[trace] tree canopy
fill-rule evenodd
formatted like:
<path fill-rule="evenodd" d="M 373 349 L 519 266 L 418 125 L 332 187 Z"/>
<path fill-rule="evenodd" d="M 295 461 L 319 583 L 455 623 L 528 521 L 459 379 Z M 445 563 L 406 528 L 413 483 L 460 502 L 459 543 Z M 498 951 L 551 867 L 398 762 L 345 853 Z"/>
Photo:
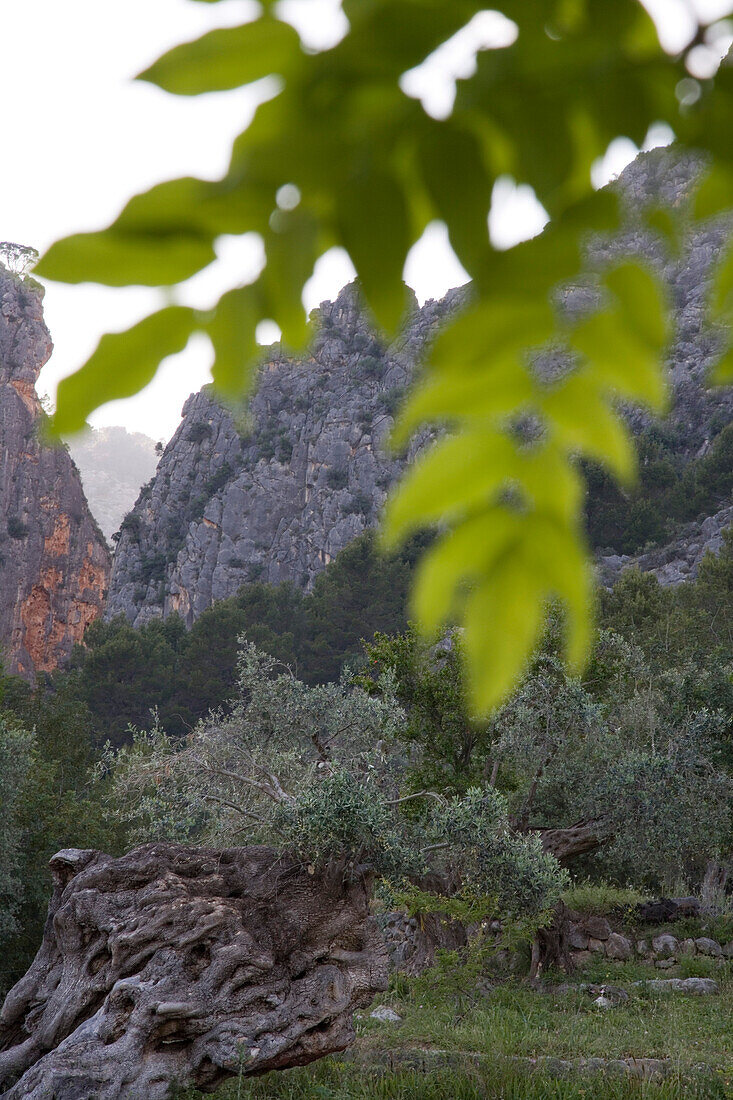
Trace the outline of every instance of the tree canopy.
<path fill-rule="evenodd" d="M 427 632 L 450 618 L 463 623 L 473 708 L 486 712 L 506 697 L 537 639 L 547 598 L 558 597 L 566 606 L 567 655 L 577 669 L 587 653 L 591 623 L 588 557 L 581 526 L 582 484 L 575 458 L 591 459 L 626 485 L 635 479 L 635 451 L 615 403 L 619 397 L 662 413 L 668 398 L 661 362 L 668 331 L 664 298 L 652 272 L 632 258 L 595 274 L 603 299 L 597 311 L 569 320 L 552 309 L 551 290 L 578 274 L 588 231 L 609 231 L 620 223 L 617 192 L 593 190 L 591 165 L 620 134 L 641 146 L 652 123 L 666 123 L 681 144 L 708 159 L 708 174 L 694 201 L 693 217 L 710 217 L 733 205 L 733 68 L 724 65 L 712 79 L 696 79 L 686 65 L 707 32 L 705 25 L 677 57 L 664 53 L 648 11 L 636 0 L 501 0 L 497 7 L 517 30 L 512 44 L 479 51 L 474 74 L 459 81 L 451 114 L 435 119 L 406 91 L 404 78 L 484 8 L 474 0 L 343 0 L 348 29 L 336 46 L 319 52 L 305 49 L 274 3 L 265 0 L 252 22 L 217 30 L 170 50 L 139 76 L 175 95 L 200 95 L 276 76 L 273 93 L 234 142 L 229 169 L 220 180 L 176 178 L 131 199 L 110 228 L 57 241 L 42 259 L 37 273 L 49 279 L 175 287 L 214 260 L 216 239 L 225 234 L 259 233 L 267 259 L 255 281 L 226 291 L 213 310 L 201 312 L 173 300 L 126 332 L 104 336 L 87 364 L 60 384 L 55 425 L 59 433 L 79 429 L 96 405 L 136 392 L 152 378 L 161 359 L 182 350 L 194 332 L 205 332 L 214 348 L 214 383 L 224 395 L 238 395 L 249 383 L 257 356 L 256 327 L 265 318 L 277 322 L 289 347 L 301 347 L 308 334 L 302 292 L 317 259 L 333 246 L 344 247 L 354 263 L 365 300 L 383 329 L 394 332 L 406 307 L 403 274 L 407 253 L 433 219 L 445 222 L 452 247 L 473 281 L 469 302 L 436 341 L 423 376 L 397 422 L 396 443 L 424 423 L 450 424 L 452 433 L 407 474 L 387 510 L 385 534 L 392 544 L 418 528 L 438 523 L 444 533 L 423 557 L 412 596 L 413 615 Z M 494 182 L 505 173 L 532 187 L 551 220 L 541 236 L 504 251 L 492 247 L 486 227 Z M 721 264 L 711 300 L 719 320 L 727 324 L 733 305 L 733 254 Z M 566 350 L 570 369 L 551 379 L 541 377 L 532 351 L 550 344 Z M 675 248 L 681 220 L 652 205 L 636 214 Z M 717 372 L 719 380 L 732 377 L 733 357 L 728 351 Z"/>

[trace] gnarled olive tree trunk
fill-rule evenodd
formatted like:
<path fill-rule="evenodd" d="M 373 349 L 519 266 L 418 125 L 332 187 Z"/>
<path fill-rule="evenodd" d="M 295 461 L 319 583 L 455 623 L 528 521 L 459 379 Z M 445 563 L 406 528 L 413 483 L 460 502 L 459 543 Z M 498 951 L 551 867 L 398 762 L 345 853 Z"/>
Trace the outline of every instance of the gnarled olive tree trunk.
<path fill-rule="evenodd" d="M 267 848 L 195 849 L 163 843 L 147 845 L 117 859 L 96 851 L 65 850 L 51 860 L 55 886 L 41 948 L 26 976 L 10 991 L 0 1014 L 0 1094 L 7 1100 L 157 1100 L 166 1096 L 172 1082 L 193 1084 L 207 1092 L 240 1070 L 247 1075 L 306 1063 L 349 1046 L 353 1038 L 352 1011 L 387 986 L 387 958 L 381 935 L 368 914 L 369 883 L 344 883 L 341 874 L 316 875 Z"/>

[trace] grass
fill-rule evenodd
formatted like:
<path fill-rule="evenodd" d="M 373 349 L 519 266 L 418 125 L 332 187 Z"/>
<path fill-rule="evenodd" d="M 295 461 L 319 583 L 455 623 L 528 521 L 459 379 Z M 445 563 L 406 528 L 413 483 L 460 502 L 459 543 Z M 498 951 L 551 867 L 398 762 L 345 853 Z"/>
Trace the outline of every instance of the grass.
<path fill-rule="evenodd" d="M 631 910 L 638 904 L 648 900 L 646 895 L 631 887 L 618 887 L 605 882 L 593 882 L 587 881 L 575 884 L 563 893 L 562 899 L 569 909 L 588 914 L 607 916 L 612 913 Z"/>
<path fill-rule="evenodd" d="M 311 1067 L 270 1074 L 251 1081 L 233 1082 L 215 1094 L 218 1100 L 488 1100 L 635 1100 L 729 1100 L 730 1094 L 725 1083 L 710 1076 L 694 1080 L 678 1075 L 659 1083 L 616 1079 L 605 1075 L 599 1085 L 598 1077 L 558 1078 L 507 1066 L 495 1065 L 463 1070 L 457 1069 L 435 1070 L 429 1074 L 412 1070 L 378 1073 L 330 1058 Z M 178 1100 L 199 1100 L 200 1093 L 178 1093 Z"/>
<path fill-rule="evenodd" d="M 683 976 L 703 969 L 721 983 L 721 994 L 703 997 L 657 994 L 629 982 L 669 975 L 635 963 L 616 964 L 600 961 L 575 977 L 573 986 L 565 992 L 534 990 L 517 978 L 477 992 L 471 972 L 462 988 L 460 971 L 449 976 L 437 970 L 410 981 L 398 975 L 381 999 L 403 1017 L 401 1024 L 383 1024 L 371 1019 L 367 1010 L 356 1017 L 357 1042 L 345 1058 L 330 1058 L 306 1068 L 265 1075 L 260 1079 L 233 1081 L 215 1095 L 222 1100 L 404 1100 L 479 1100 L 574 1100 L 581 1097 L 658 1100 L 721 1100 L 733 1098 L 733 981 L 729 966 L 717 967 L 711 960 L 688 959 L 670 975 Z M 610 1060 L 628 1058 L 666 1059 L 672 1071 L 664 1081 L 642 1081 L 603 1074 L 600 1080 L 577 1068 L 568 1075 L 559 1064 L 530 1067 L 527 1059 L 555 1059 L 574 1063 L 591 1058 Z M 594 1006 L 592 996 L 580 989 L 581 980 L 627 986 L 629 1000 L 607 1011 Z M 191 1092 L 178 1094 L 191 1100 L 199 1094 Z"/>

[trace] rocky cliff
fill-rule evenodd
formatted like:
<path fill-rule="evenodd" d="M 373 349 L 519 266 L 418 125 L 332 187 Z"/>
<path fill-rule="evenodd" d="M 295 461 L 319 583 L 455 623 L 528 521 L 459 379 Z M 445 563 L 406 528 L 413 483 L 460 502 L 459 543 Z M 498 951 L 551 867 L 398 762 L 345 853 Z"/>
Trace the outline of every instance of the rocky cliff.
<path fill-rule="evenodd" d="M 154 479 L 123 524 L 116 554 L 107 615 L 123 613 L 136 624 L 177 610 L 190 624 L 212 601 L 232 594 L 243 582 L 291 580 L 306 587 L 340 549 L 376 519 L 387 492 L 409 456 L 390 456 L 382 449 L 397 405 L 435 328 L 462 299 L 462 290 L 413 310 L 401 339 L 386 347 L 377 340 L 360 311 L 353 288 L 345 288 L 335 303 L 323 303 L 315 318 L 315 336 L 308 357 L 290 360 L 272 348 L 246 417 L 238 420 L 203 391 L 187 400 L 181 426 L 164 453 Z M 733 392 L 707 389 L 706 378 L 720 346 L 714 333 L 704 323 L 704 293 L 710 270 L 730 232 L 730 219 L 723 218 L 683 234 L 682 250 L 676 252 L 662 234 L 646 228 L 640 216 L 648 203 L 664 206 L 684 225 L 685 204 L 699 174 L 699 164 L 662 150 L 641 157 L 625 171 L 620 182 L 627 209 L 628 229 L 619 236 L 591 241 L 588 250 L 588 277 L 558 291 L 558 309 L 571 314 L 594 308 L 600 298 L 594 273 L 620 257 L 640 255 L 659 271 L 668 287 L 673 307 L 674 333 L 667 364 L 675 401 L 663 429 L 680 464 L 704 453 L 716 431 L 732 420 Z M 669 583 L 693 575 L 701 540 L 690 527 L 688 542 L 695 549 L 674 551 L 687 568 L 660 570 L 660 578 Z M 630 408 L 627 415 L 636 432 L 650 429 L 650 419 Z M 724 517 L 730 500 L 716 500 L 714 510 Z M 617 561 L 611 561 L 603 576 L 615 574 Z M 712 547 L 721 541 L 717 522 Z"/>
<path fill-rule="evenodd" d="M 180 427 L 162 455 L 155 478 L 121 526 L 110 590 L 107 617 L 123 612 L 136 624 L 178 611 L 189 625 L 214 600 L 229 596 L 245 581 L 292 581 L 306 587 L 342 548 L 376 520 L 389 488 L 418 444 L 405 456 L 388 455 L 383 444 L 425 343 L 461 293 L 453 292 L 444 301 L 414 308 L 402 335 L 387 347 L 377 340 L 358 305 L 354 287 L 346 287 L 335 303 L 323 303 L 314 320 L 315 335 L 308 355 L 301 359 L 285 358 L 274 345 L 261 368 L 258 386 L 245 414 L 233 417 L 204 390 L 188 399 Z"/>
<path fill-rule="evenodd" d="M 110 572 L 110 559 L 106 544 L 87 506 L 78 474 L 65 448 L 45 446 L 39 437 L 43 414 L 34 385 L 53 348 L 43 317 L 43 289 L 31 280 L 12 275 L 0 265 L 0 643 L 6 668 L 30 679 L 35 672 L 53 670 L 81 638 L 88 623 L 101 614 Z"/>

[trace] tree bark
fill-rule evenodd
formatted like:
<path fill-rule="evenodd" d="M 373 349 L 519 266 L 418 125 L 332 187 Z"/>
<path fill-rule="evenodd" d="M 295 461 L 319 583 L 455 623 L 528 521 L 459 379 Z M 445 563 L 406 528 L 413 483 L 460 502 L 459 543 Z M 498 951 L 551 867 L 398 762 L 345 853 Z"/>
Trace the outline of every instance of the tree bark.
<path fill-rule="evenodd" d="M 65 850 L 51 860 L 55 886 L 41 948 L 29 971 L 10 992 L 0 1013 L 0 1092 L 6 1100 L 163 1100 L 173 1082 L 211 1092 L 227 1077 L 301 1065 L 348 1046 L 354 1038 L 352 1012 L 387 985 L 387 955 L 380 932 L 368 914 L 370 881 L 344 882 L 342 874 L 310 874 L 301 865 L 266 848 L 192 849 L 172 844 L 152 844 L 117 859 L 96 851 Z"/>
<path fill-rule="evenodd" d="M 539 833 L 544 850 L 555 856 L 562 865 L 599 847 L 611 837 L 603 818 L 599 818 L 578 822 L 566 828 L 551 828 L 532 830 Z"/>
<path fill-rule="evenodd" d="M 532 945 L 529 979 L 533 982 L 538 980 L 542 972 L 552 966 L 561 967 L 567 972 L 572 972 L 573 966 L 570 954 L 569 935 L 572 927 L 567 906 L 561 901 L 556 906 L 551 923 L 547 926 L 538 930 Z"/>

